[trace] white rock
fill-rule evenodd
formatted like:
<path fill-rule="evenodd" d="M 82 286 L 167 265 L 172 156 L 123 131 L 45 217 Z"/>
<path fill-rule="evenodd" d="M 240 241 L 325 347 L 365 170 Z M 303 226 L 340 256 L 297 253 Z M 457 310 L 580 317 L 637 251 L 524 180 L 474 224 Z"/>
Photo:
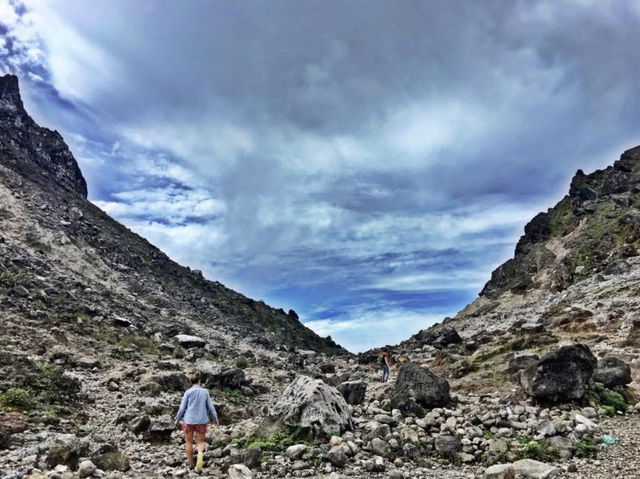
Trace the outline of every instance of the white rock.
<path fill-rule="evenodd" d="M 497 464 L 499 465 L 494 465 L 485 470 L 484 475 L 484 479 L 515 479 L 515 470 L 511 464 Z"/>
<path fill-rule="evenodd" d="M 253 478 L 253 474 L 249 468 L 242 464 L 235 464 L 230 466 L 228 471 L 228 475 L 230 479 L 249 479 Z"/>
<path fill-rule="evenodd" d="M 517 475 L 524 477 L 522 478 L 541 479 L 546 479 L 556 477 L 561 471 L 559 468 L 537 461 L 529 459 L 523 459 L 513 463 L 513 467 Z"/>

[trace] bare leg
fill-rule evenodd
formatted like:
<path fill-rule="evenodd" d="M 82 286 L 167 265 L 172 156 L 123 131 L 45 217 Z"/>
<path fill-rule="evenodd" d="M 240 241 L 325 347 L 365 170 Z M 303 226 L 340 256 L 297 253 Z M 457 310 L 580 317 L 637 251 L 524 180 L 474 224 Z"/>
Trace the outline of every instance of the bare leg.
<path fill-rule="evenodd" d="M 196 466 L 196 470 L 202 469 L 203 465 L 203 457 L 205 446 L 205 434 L 203 434 L 196 432 L 196 440 L 198 455 L 198 460 Z"/>
<path fill-rule="evenodd" d="M 190 432 L 185 432 L 186 450 L 187 458 L 189 463 L 192 467 L 194 466 L 193 449 L 193 438 L 194 432 L 192 431 L 188 431 Z"/>

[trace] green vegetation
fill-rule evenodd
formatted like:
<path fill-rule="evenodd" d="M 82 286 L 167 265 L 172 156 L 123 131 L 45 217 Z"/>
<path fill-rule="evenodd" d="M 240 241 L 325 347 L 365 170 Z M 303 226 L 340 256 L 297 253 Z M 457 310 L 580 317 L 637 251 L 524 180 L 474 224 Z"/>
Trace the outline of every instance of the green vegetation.
<path fill-rule="evenodd" d="M 485 440 L 489 440 L 494 438 L 494 434 L 491 431 L 487 430 L 486 430 L 483 435 L 483 437 Z"/>
<path fill-rule="evenodd" d="M 5 393 L 1 395 L 1 401 L 4 406 L 10 408 L 20 410 L 28 410 L 32 408 L 32 397 L 31 393 L 28 389 L 18 388 L 9 388 Z"/>
<path fill-rule="evenodd" d="M 51 407 L 46 409 L 42 412 L 43 421 L 47 424 L 49 424 L 53 425 L 58 424 L 59 420 L 57 408 Z"/>
<path fill-rule="evenodd" d="M 287 431 L 278 431 L 267 437 L 260 437 L 254 434 L 244 437 L 237 442 L 237 445 L 242 448 L 249 449 L 258 448 L 265 452 L 284 453 L 289 446 L 303 442 L 309 441 L 309 431 L 305 428 L 293 428 Z"/>
<path fill-rule="evenodd" d="M 575 455 L 579 458 L 596 457 L 598 448 L 591 439 L 585 438 L 578 442 L 576 445 Z"/>
<path fill-rule="evenodd" d="M 87 323 L 91 319 L 89 315 L 85 312 L 83 311 L 80 311 L 76 312 L 76 318 L 82 322 L 83 323 Z"/>
<path fill-rule="evenodd" d="M 589 395 L 601 406 L 611 414 L 615 414 L 617 412 L 625 412 L 629 406 L 627 399 L 619 392 L 609 389 L 600 383 L 593 383 L 589 389 Z"/>
<path fill-rule="evenodd" d="M 20 283 L 21 278 L 20 274 L 5 270 L 1 270 L 0 273 L 0 285 L 11 287 L 15 286 L 16 284 Z"/>
<path fill-rule="evenodd" d="M 537 441 L 531 441 L 526 444 L 524 449 L 523 454 L 525 458 L 533 459 L 537 459 L 541 458 L 542 453 L 541 446 Z"/>
<path fill-rule="evenodd" d="M 236 389 L 232 389 L 228 387 L 225 387 L 223 392 L 227 400 L 231 403 L 237 406 L 245 406 L 245 400 L 243 395 L 241 391 Z"/>
<path fill-rule="evenodd" d="M 236 368 L 237 367 L 241 369 L 246 369 L 249 365 L 248 360 L 245 358 L 241 358 L 243 357 L 239 358 L 235 361 Z"/>
<path fill-rule="evenodd" d="M 126 349 L 132 349 L 136 351 L 151 355 L 155 355 L 158 356 L 162 354 L 157 345 L 153 340 L 147 337 L 138 335 L 126 335 L 121 338 L 119 342 L 119 347 Z"/>

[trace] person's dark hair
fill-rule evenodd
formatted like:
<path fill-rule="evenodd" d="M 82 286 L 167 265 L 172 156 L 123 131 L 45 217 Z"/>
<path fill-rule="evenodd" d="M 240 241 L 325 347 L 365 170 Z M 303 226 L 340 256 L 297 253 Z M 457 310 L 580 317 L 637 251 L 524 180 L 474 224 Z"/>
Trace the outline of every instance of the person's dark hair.
<path fill-rule="evenodd" d="M 194 371 L 196 372 L 193 372 L 190 378 L 190 381 L 192 385 L 198 384 L 200 381 L 200 374 L 198 371 Z"/>
<path fill-rule="evenodd" d="M 388 353 L 388 347 L 387 349 L 386 347 L 382 349 L 382 352 L 387 353 Z"/>

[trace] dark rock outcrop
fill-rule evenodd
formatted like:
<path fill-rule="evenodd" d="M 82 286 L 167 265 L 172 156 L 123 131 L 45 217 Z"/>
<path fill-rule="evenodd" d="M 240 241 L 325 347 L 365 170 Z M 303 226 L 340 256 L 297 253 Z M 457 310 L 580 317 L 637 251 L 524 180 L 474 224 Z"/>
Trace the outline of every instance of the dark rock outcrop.
<path fill-rule="evenodd" d="M 605 357 L 599 361 L 593 377 L 593 381 L 601 383 L 607 387 L 624 386 L 632 382 L 631 370 L 628 364 L 616 357 Z"/>
<path fill-rule="evenodd" d="M 449 385 L 448 381 L 433 374 L 429 370 L 411 362 L 407 362 L 400 367 L 396 381 L 393 390 L 391 400 L 391 406 L 400 410 L 404 413 L 413 413 L 420 414 L 422 408 L 431 408 L 444 406 L 450 402 Z"/>
<path fill-rule="evenodd" d="M 581 399 L 587 390 L 588 384 L 593 375 L 597 364 L 597 360 L 588 347 L 581 344 L 563 346 L 555 351 L 544 356 L 539 361 L 520 372 L 520 381 L 527 394 L 541 401 L 557 402 Z"/>
<path fill-rule="evenodd" d="M 337 388 L 344 398 L 347 403 L 352 405 L 356 405 L 361 404 L 364 400 L 367 387 L 367 383 L 363 381 L 348 381 L 340 384 Z"/>

